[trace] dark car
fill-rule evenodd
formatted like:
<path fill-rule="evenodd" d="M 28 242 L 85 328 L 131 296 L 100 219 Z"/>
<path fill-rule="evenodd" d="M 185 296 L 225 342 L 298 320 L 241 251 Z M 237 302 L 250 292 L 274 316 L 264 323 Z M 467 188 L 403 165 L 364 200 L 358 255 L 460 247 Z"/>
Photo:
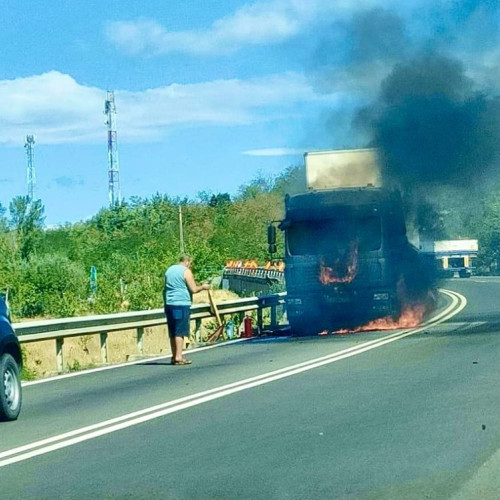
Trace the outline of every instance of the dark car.
<path fill-rule="evenodd" d="M 22 399 L 22 394 L 20 378 L 20 372 L 22 365 L 22 356 L 19 342 L 11 324 L 8 308 L 3 298 L 0 295 L 0 421 L 13 420 L 17 419 L 21 409 Z"/>

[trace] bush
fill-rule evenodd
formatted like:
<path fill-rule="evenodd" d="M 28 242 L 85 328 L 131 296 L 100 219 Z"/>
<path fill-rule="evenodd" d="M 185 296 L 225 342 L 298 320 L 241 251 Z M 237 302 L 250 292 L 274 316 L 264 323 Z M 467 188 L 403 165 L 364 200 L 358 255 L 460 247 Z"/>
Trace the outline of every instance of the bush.
<path fill-rule="evenodd" d="M 20 280 L 13 291 L 11 307 L 15 316 L 29 317 L 40 316 L 62 317 L 78 315 L 85 309 L 88 279 L 85 271 L 66 257 L 53 254 L 48 254 L 41 257 L 32 257 L 29 261 L 22 263 Z"/>

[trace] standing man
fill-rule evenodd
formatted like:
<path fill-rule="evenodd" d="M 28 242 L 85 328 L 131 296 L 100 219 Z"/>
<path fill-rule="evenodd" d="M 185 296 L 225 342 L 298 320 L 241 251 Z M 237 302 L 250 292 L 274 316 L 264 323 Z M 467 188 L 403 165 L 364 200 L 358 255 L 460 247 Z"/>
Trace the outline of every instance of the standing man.
<path fill-rule="evenodd" d="M 192 295 L 211 288 L 208 284 L 197 285 L 190 268 L 193 261 L 192 257 L 186 255 L 182 255 L 178 263 L 169 267 L 165 273 L 164 302 L 164 308 L 167 320 L 169 338 L 172 354 L 172 365 L 187 365 L 193 362 L 183 357 L 184 337 L 189 336 L 190 330 L 190 310 L 192 302 Z"/>

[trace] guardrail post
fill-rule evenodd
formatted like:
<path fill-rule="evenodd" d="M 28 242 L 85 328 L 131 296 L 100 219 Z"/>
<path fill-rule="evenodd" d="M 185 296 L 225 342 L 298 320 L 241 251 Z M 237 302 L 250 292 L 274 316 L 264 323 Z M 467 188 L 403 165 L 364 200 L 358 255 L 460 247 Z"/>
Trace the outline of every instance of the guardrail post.
<path fill-rule="evenodd" d="M 106 332 L 102 332 L 100 333 L 100 337 L 101 355 L 103 364 L 107 364 L 108 362 L 108 348 L 107 343 L 108 333 Z"/>
<path fill-rule="evenodd" d="M 143 344 L 143 340 L 144 328 L 142 327 L 138 327 L 137 330 L 137 349 L 139 354 L 142 355 L 144 351 Z"/>
<path fill-rule="evenodd" d="M 261 334 L 263 330 L 263 310 L 261 305 L 257 310 L 257 319 L 258 333 Z"/>
<path fill-rule="evenodd" d="M 275 304 L 274 303 L 271 307 L 271 328 L 275 328 L 277 325 L 277 305 Z"/>
<path fill-rule="evenodd" d="M 195 321 L 195 339 L 196 343 L 201 343 L 201 334 L 202 320 L 199 318 L 198 317 Z"/>
<path fill-rule="evenodd" d="M 63 337 L 60 337 L 56 338 L 56 353 L 57 367 L 58 373 L 62 373 L 64 370 L 63 349 L 64 339 Z"/>
<path fill-rule="evenodd" d="M 243 312 L 238 312 L 237 315 L 237 321 L 238 323 L 236 327 L 235 336 L 238 337 L 242 334 L 243 328 L 243 324 L 245 317 L 245 313 Z"/>

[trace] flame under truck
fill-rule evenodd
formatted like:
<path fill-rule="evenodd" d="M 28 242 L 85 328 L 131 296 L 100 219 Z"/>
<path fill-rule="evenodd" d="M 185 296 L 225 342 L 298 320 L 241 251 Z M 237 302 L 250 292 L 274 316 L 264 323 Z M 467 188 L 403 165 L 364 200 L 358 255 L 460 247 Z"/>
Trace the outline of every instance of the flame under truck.
<path fill-rule="evenodd" d="M 293 335 L 311 335 L 326 330 L 357 326 L 368 320 L 388 316 L 397 318 L 406 302 L 420 300 L 419 293 L 429 285 L 420 252 L 408 241 L 400 191 L 382 188 L 380 170 L 376 150 L 370 149 L 354 150 L 328 151 L 305 153 L 305 161 L 308 192 L 285 197 L 285 216 L 278 226 L 284 233 L 284 250 L 287 314 Z M 270 226 L 267 234 L 270 252 L 276 249 L 275 226 Z"/>

